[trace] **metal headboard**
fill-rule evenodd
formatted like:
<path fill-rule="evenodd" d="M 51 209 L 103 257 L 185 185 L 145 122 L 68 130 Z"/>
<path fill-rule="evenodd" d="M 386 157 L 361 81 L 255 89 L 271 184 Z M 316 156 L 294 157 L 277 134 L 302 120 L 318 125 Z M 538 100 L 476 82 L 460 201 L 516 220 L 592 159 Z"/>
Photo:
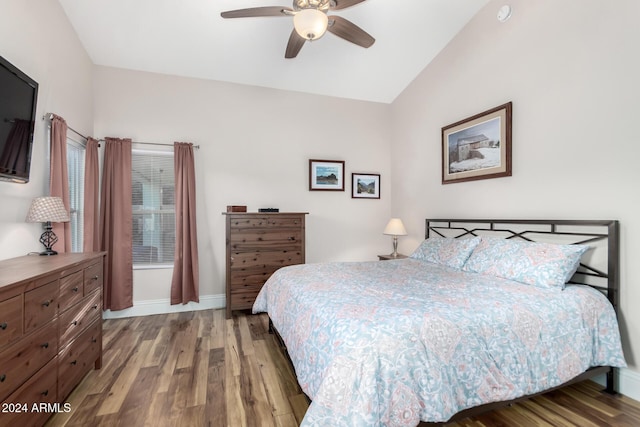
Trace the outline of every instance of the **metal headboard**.
<path fill-rule="evenodd" d="M 605 244 L 604 255 L 607 259 L 603 262 L 604 268 L 596 268 L 583 258 L 578 270 L 569 283 L 588 285 L 597 289 L 605 294 L 618 314 L 619 301 L 619 224 L 617 220 L 522 220 L 474 219 L 426 219 L 425 238 L 429 238 L 431 234 L 443 237 L 461 238 L 466 236 L 497 235 L 507 239 L 520 239 L 537 242 L 541 241 L 550 242 L 559 237 L 566 244 Z"/>

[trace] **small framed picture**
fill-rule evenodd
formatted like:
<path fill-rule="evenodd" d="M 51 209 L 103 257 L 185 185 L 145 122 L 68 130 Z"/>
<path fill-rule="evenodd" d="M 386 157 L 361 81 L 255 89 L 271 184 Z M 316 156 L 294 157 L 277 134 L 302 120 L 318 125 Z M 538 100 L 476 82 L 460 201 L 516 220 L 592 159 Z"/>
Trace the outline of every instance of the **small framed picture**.
<path fill-rule="evenodd" d="M 310 159 L 309 162 L 309 191 L 344 191 L 344 171 L 345 161 L 323 160 Z"/>
<path fill-rule="evenodd" d="M 511 152 L 512 140 L 512 103 L 509 102 L 442 128 L 442 184 L 508 176 L 512 176 Z"/>
<path fill-rule="evenodd" d="M 380 199 L 380 174 L 352 173 L 352 198 Z"/>

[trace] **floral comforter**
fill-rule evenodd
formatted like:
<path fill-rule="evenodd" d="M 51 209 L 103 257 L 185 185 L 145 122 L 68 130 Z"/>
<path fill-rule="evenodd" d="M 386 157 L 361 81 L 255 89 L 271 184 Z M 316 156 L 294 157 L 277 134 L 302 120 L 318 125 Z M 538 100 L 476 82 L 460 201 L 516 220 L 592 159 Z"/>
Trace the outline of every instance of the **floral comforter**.
<path fill-rule="evenodd" d="M 465 272 L 410 258 L 380 262 L 336 263 L 296 265 L 280 269 L 265 284 L 253 307 L 253 312 L 267 312 L 285 342 L 301 387 L 312 400 L 301 426 L 415 426 L 421 421 L 442 422 L 464 409 L 485 403 L 512 399 L 560 385 L 593 366 L 625 367 L 614 309 L 602 294 L 586 286 L 568 286 L 564 289 L 544 289 L 490 276 Z"/>

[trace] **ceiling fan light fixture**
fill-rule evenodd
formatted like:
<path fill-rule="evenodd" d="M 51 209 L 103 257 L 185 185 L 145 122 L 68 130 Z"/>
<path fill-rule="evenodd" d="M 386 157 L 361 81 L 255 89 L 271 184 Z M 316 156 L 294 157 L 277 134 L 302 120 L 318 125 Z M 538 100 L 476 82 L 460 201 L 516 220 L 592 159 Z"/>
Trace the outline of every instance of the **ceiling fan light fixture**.
<path fill-rule="evenodd" d="M 301 9 L 296 13 L 293 19 L 295 29 L 298 34 L 305 39 L 311 41 L 318 39 L 323 36 L 327 29 L 328 25 L 328 18 L 325 12 L 313 8 Z"/>

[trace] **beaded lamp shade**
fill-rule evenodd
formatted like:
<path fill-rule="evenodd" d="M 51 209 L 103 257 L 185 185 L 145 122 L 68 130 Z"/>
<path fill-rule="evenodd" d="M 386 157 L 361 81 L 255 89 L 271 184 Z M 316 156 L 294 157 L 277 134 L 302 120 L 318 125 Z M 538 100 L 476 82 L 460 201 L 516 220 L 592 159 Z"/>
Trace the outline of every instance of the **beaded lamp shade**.
<path fill-rule="evenodd" d="M 70 220 L 69 215 L 64 206 L 62 199 L 59 197 L 38 197 L 33 200 L 26 218 L 26 222 L 67 222 Z"/>

